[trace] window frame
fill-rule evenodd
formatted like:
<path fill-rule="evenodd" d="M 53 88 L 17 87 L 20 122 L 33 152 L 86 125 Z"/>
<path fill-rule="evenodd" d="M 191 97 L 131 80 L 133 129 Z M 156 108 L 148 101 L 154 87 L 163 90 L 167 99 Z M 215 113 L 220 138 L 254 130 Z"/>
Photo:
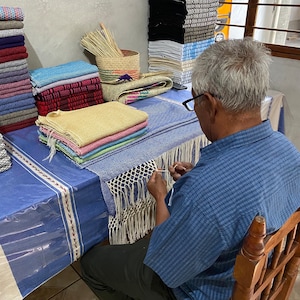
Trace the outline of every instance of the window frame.
<path fill-rule="evenodd" d="M 278 6 L 282 7 L 286 6 L 291 7 L 300 7 L 300 4 L 279 4 L 259 3 L 259 0 L 248 0 L 248 2 L 238 2 L 229 1 L 225 0 L 225 1 L 220 0 L 219 4 L 244 5 L 248 6 L 246 16 L 245 25 L 227 24 L 222 24 L 230 27 L 236 27 L 245 28 L 244 37 L 249 36 L 253 36 L 255 29 L 270 30 L 275 31 L 283 31 L 289 33 L 300 33 L 300 30 L 291 30 L 287 29 L 287 30 L 255 26 L 257 11 L 259 6 Z M 271 50 L 271 54 L 274 56 L 280 57 L 300 60 L 300 48 L 290 46 L 273 44 L 265 43 L 266 46 Z M 219 25 L 218 21 L 216 25 Z"/>

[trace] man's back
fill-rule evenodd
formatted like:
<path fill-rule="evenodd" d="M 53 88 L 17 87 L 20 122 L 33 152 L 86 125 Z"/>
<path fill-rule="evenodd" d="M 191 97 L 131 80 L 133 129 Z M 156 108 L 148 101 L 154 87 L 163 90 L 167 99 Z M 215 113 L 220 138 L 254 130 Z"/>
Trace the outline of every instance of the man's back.
<path fill-rule="evenodd" d="M 268 121 L 252 129 L 240 132 L 215 142 L 203 149 L 199 163 L 188 173 L 174 185 L 173 197 L 166 199 L 170 206 L 170 218 L 154 230 L 145 262 L 152 267 L 168 285 L 173 287 L 181 286 L 173 291 L 178 299 L 225 299 L 224 295 L 230 295 L 233 283 L 232 270 L 237 252 L 241 246 L 241 242 L 254 216 L 260 214 L 266 217 L 269 231 L 273 231 L 280 227 L 292 212 L 298 208 L 300 190 L 299 186 L 300 178 L 300 154 L 285 138 L 282 134 L 273 132 Z"/>

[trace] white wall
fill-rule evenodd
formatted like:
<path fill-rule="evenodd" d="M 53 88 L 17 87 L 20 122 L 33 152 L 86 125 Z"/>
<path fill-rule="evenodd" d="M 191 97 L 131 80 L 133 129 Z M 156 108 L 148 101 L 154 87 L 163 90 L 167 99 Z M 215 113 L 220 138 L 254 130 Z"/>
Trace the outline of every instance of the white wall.
<path fill-rule="evenodd" d="M 80 45 L 80 40 L 84 33 L 92 31 L 99 28 L 99 21 L 114 33 L 115 39 L 120 48 L 139 51 L 141 56 L 141 72 L 147 72 L 147 44 L 148 0 L 88 0 L 84 1 L 72 0 L 5 0 L 0 5 L 22 8 L 25 15 L 24 26 L 26 41 L 26 46 L 29 53 L 28 63 L 30 69 L 52 66 L 80 59 L 93 62 L 93 56 L 87 56 Z M 300 151 L 300 61 L 296 60 L 284 59 L 274 57 L 271 67 L 271 88 L 283 92 L 286 96 L 289 110 L 286 108 L 286 134 Z"/>
<path fill-rule="evenodd" d="M 297 147 L 300 151 L 300 60 L 296 60 L 274 57 L 270 68 L 271 80 L 271 88 L 278 90 L 284 93 L 286 97 L 285 115 L 286 127 L 286 134 L 288 137 Z"/>
<path fill-rule="evenodd" d="M 26 46 L 30 55 L 28 59 L 29 67 L 33 69 L 35 68 L 52 66 L 79 59 L 86 60 L 94 59 L 94 56 L 86 56 L 80 44 L 81 37 L 86 33 L 100 28 L 98 23 L 102 22 L 113 34 L 118 45 L 121 49 L 130 49 L 140 52 L 141 58 L 141 67 L 142 71 L 147 71 L 147 40 L 148 0 L 87 0 L 85 1 L 75 0 L 4 0 L 0 5 L 12 7 L 20 7 L 25 15 L 24 22 L 24 27 L 26 39 Z"/>

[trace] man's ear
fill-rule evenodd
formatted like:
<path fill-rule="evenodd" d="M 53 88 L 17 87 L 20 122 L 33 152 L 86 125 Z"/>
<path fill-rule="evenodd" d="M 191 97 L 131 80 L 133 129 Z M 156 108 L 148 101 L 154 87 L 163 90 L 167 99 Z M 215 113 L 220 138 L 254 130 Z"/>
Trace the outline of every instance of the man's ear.
<path fill-rule="evenodd" d="M 210 93 L 206 92 L 204 94 L 206 98 L 206 109 L 209 114 L 212 123 L 216 122 L 215 121 L 215 119 L 219 111 L 219 104 L 218 102 Z"/>
<path fill-rule="evenodd" d="M 196 94 L 193 88 L 192 88 L 191 92 L 193 97 L 196 97 Z"/>

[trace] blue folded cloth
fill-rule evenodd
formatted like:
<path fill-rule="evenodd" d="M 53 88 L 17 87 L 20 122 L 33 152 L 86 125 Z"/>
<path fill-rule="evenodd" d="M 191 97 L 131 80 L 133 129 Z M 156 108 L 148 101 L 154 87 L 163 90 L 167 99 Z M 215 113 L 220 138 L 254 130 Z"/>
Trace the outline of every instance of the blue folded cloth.
<path fill-rule="evenodd" d="M 74 61 L 52 67 L 35 69 L 36 70 L 30 70 L 29 72 L 31 79 L 32 85 L 35 87 L 40 87 L 57 82 L 57 81 L 69 79 L 97 72 L 98 71 L 98 67 L 89 63 L 82 61 Z"/>

